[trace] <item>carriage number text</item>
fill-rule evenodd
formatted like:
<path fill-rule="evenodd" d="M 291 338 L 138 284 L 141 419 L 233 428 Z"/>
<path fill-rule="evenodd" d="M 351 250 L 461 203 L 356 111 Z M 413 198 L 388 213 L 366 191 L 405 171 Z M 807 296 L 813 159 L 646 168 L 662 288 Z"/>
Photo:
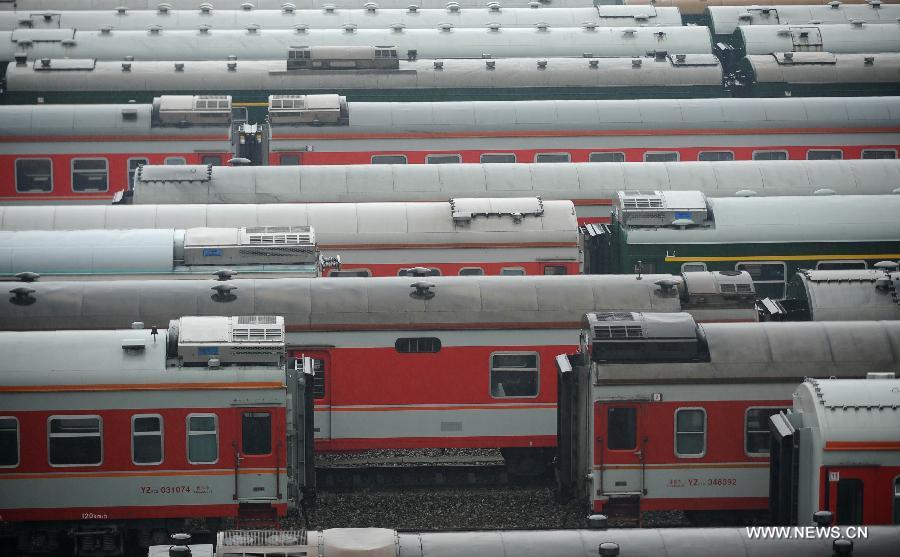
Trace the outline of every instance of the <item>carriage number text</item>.
<path fill-rule="evenodd" d="M 705 479 L 693 478 L 689 478 L 685 480 L 679 479 L 670 479 L 667 483 L 667 487 L 672 488 L 695 487 L 715 486 L 719 487 L 736 486 L 737 482 L 736 478 L 709 478 Z"/>

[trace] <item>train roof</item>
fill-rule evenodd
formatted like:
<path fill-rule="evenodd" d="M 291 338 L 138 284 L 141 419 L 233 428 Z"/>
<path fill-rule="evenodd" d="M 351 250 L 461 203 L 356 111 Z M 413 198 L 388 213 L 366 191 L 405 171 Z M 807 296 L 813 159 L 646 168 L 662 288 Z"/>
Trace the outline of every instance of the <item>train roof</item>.
<path fill-rule="evenodd" d="M 900 213 L 900 195 L 862 196 L 827 195 L 802 197 L 795 196 L 777 197 L 708 198 L 706 202 L 712 217 L 707 226 L 691 226 L 671 225 L 649 228 L 628 227 L 626 241 L 630 244 L 711 244 L 828 242 L 833 243 L 866 242 L 892 242 L 900 245 L 900 222 L 895 216 Z"/>
<path fill-rule="evenodd" d="M 803 290 L 807 299 L 811 320 L 815 321 L 867 319 L 884 320 L 893 320 L 900 319 L 900 272 L 889 273 L 876 269 L 860 269 L 858 270 L 802 270 L 795 275 L 794 279 Z M 890 280 L 885 284 L 884 279 Z"/>
<path fill-rule="evenodd" d="M 812 49 L 835 53 L 861 53 L 900 52 L 900 21 L 892 24 L 880 25 L 871 25 L 862 23 L 822 25 L 818 24 L 786 25 L 739 26 L 734 34 L 736 44 L 744 54 L 766 54 L 782 52 L 804 51 Z"/>
<path fill-rule="evenodd" d="M 255 9 L 281 9 L 286 3 L 294 5 L 296 9 L 321 9 L 328 5 L 351 9 L 363 7 L 367 0 L 295 0 L 288 2 L 281 0 L 169 0 L 163 2 L 159 0 L 15 0 L 15 6 L 8 0 L 1 0 L 0 5 L 10 10 L 14 7 L 19 10 L 49 9 L 54 10 L 64 9 L 69 10 L 113 10 L 120 6 L 135 10 L 157 10 L 160 4 L 167 4 L 169 9 L 176 10 L 199 9 L 205 3 L 213 4 L 214 9 L 240 9 L 249 11 Z M 421 8 L 445 8 L 448 0 L 380 0 L 377 4 L 382 8 L 406 8 L 412 3 Z M 592 0 L 540 0 L 538 5 L 550 7 L 587 7 L 592 5 Z M 462 8 L 486 7 L 492 0 L 453 0 Z M 501 3 L 509 7 L 529 7 L 533 0 L 506 0 Z"/>
<path fill-rule="evenodd" d="M 440 23 L 451 23 L 457 27 L 484 27 L 490 23 L 496 23 L 504 27 L 532 27 L 538 23 L 545 23 L 554 27 L 578 27 L 587 22 L 603 26 L 681 25 L 680 13 L 677 8 L 655 8 L 614 6 L 555 8 L 550 6 L 537 8 L 504 6 L 494 10 L 485 6 L 450 10 L 446 7 L 410 9 L 406 6 L 395 8 L 375 7 L 371 9 L 363 8 L 361 2 L 356 8 L 324 9 L 255 9 L 249 12 L 241 9 L 217 9 L 215 1 L 211 10 L 171 10 L 163 13 L 157 9 L 143 10 L 126 9 L 123 14 L 118 9 L 96 10 L 32 10 L 0 13 L 0 29 L 61 27 L 83 30 L 97 30 L 105 28 L 123 30 L 146 30 L 149 25 L 158 25 L 163 29 L 196 29 L 204 25 L 214 29 L 244 29 L 251 24 L 257 25 L 262 29 L 291 29 L 301 24 L 311 28 L 337 29 L 344 25 L 354 25 L 358 28 L 372 28 L 389 29 L 396 24 L 409 28 L 437 28 Z M 45 19 L 48 14 L 52 14 L 49 22 Z"/>
<path fill-rule="evenodd" d="M 411 50 L 422 58 L 480 58 L 487 53 L 495 57 L 580 56 L 587 52 L 595 56 L 640 56 L 657 51 L 685 54 L 710 54 L 712 46 L 708 28 L 672 26 L 650 27 L 546 27 L 493 29 L 451 27 L 449 23 L 438 29 L 310 29 L 172 30 L 139 30 L 86 31 L 70 29 L 21 29 L 0 32 L 0 61 L 12 61 L 16 53 L 24 53 L 30 58 L 65 58 L 120 60 L 125 56 L 133 56 L 134 60 L 226 60 L 230 54 L 243 59 L 285 59 L 291 46 L 358 46 L 393 45 L 403 57 Z"/>
<path fill-rule="evenodd" d="M 539 194 L 546 199 L 583 199 L 614 198 L 617 191 L 647 190 L 699 190 L 711 197 L 741 195 L 807 195 L 824 188 L 843 194 L 879 194 L 900 193 L 900 160 L 829 160 L 825 161 L 755 161 L 534 164 L 387 165 L 253 166 L 187 166 L 145 165 L 136 173 L 132 202 L 137 204 L 336 202 L 448 199 L 460 195 L 471 197 L 515 197 Z M 64 227 L 80 213 L 93 213 L 83 219 L 107 225 L 109 212 L 104 207 L 0 207 L 0 230 Z M 189 181 L 182 180 L 187 174 L 195 177 Z M 160 207 L 156 211 L 177 211 Z"/>
<path fill-rule="evenodd" d="M 705 12 L 708 18 L 711 30 L 714 35 L 731 35 L 738 26 L 759 25 L 783 25 L 787 24 L 804 25 L 813 22 L 821 24 L 848 24 L 855 20 L 860 20 L 870 24 L 896 24 L 900 13 L 900 5 L 892 4 L 883 4 L 873 5 L 868 3 L 848 4 L 831 2 L 814 5 L 795 5 L 774 3 L 770 5 L 745 5 L 723 6 L 711 5 L 707 7 Z"/>
<path fill-rule="evenodd" d="M 226 282 L 211 280 L 164 280 L 33 282 L 27 286 L 35 291 L 24 299 L 13 297 L 3 303 L 6 307 L 0 314 L 0 330 L 54 330 L 62 323 L 74 329 L 125 327 L 138 320 L 150 324 L 164 324 L 183 315 L 283 315 L 287 332 L 342 330 L 441 328 L 507 329 L 512 328 L 579 328 L 579 315 L 601 308 L 670 312 L 680 310 L 679 294 L 654 283 L 660 279 L 674 279 L 679 286 L 684 280 L 670 275 L 645 275 L 639 279 L 631 275 L 573 275 L 569 276 L 533 276 L 429 277 L 423 281 L 431 285 L 420 294 L 414 285 L 422 280 L 402 277 L 313 279 L 298 278 L 238 279 Z M 19 282 L 0 283 L 0 291 L 6 292 L 23 285 Z M 227 284 L 232 290 L 222 297 L 212 289 Z"/>
<path fill-rule="evenodd" d="M 850 54 L 836 54 L 828 52 L 800 52 L 788 53 L 781 52 L 771 54 L 749 55 L 741 63 L 749 68 L 752 82 L 762 84 L 770 83 L 801 84 L 844 84 L 848 85 L 862 83 L 879 84 L 900 82 L 900 53 Z"/>
<path fill-rule="evenodd" d="M 38 59 L 22 65 L 9 64 L 6 76 L 7 92 L 75 92 L 79 91 L 134 92 L 160 91 L 187 94 L 197 91 L 232 93 L 251 90 L 266 93 L 303 91 L 309 93 L 349 92 L 356 89 L 402 90 L 407 89 L 497 89 L 519 87 L 563 88 L 567 87 L 592 88 L 690 86 L 721 87 L 722 67 L 713 54 L 670 54 L 664 57 L 555 58 L 457 59 L 436 60 L 430 59 L 400 60 L 398 70 L 332 71 L 328 70 L 288 71 L 285 60 L 190 61 L 186 62 L 174 62 L 142 61 L 129 62 L 63 59 Z"/>
<path fill-rule="evenodd" d="M 529 244 L 562 242 L 575 245 L 577 238 L 577 222 L 572 202 L 565 200 L 544 201 L 537 197 L 495 199 L 456 198 L 448 202 L 327 203 L 252 205 L 109 206 L 80 206 L 56 214 L 51 225 L 45 218 L 40 228 L 63 230 L 165 228 L 216 228 L 310 226 L 314 228 L 320 248 L 338 248 L 357 245 L 398 246 L 439 244 L 480 245 L 487 243 Z"/>
<path fill-rule="evenodd" d="M 889 378 L 873 378 L 863 379 L 807 379 L 794 392 L 794 412 L 803 414 L 802 419 L 806 425 L 820 430 L 819 441 L 829 450 L 840 450 L 842 443 L 851 443 L 843 450 L 866 451 L 857 443 L 869 443 L 873 450 L 878 450 L 877 443 L 897 443 L 900 439 L 900 380 Z"/>
<path fill-rule="evenodd" d="M 652 4 L 657 7 L 678 7 L 683 15 L 697 16 L 705 13 L 706 8 L 710 6 L 747 6 L 747 0 L 599 0 L 602 2 L 609 2 L 620 3 L 629 6 L 635 6 Z M 825 0 L 775 0 L 772 4 L 785 5 L 795 5 L 824 4 Z M 842 4 L 863 4 L 870 0 L 843 0 Z M 897 3 L 897 0 L 883 0 L 883 4 L 892 4 Z"/>
<path fill-rule="evenodd" d="M 706 380 L 748 382 L 768 381 L 791 382 L 807 377 L 866 377 L 867 372 L 900 371 L 900 321 L 842 321 L 833 322 L 702 323 L 698 325 L 697 343 L 702 338 L 708 348 L 708 360 L 693 362 L 675 359 L 648 363 L 597 363 L 598 382 L 686 382 Z M 670 314 L 662 317 L 672 319 L 680 314 Z"/>

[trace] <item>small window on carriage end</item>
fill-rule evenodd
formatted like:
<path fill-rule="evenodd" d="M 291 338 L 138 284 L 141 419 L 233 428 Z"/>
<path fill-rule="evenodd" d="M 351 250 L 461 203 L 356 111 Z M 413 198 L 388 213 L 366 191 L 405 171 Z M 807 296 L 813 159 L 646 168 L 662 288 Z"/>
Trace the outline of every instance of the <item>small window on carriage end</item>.
<path fill-rule="evenodd" d="M 127 173 L 128 189 L 133 191 L 135 175 L 137 171 L 141 166 L 149 163 L 149 160 L 145 158 L 130 158 L 127 162 Z"/>
<path fill-rule="evenodd" d="M 366 269 L 347 269 L 343 270 L 332 270 L 327 276 L 335 278 L 360 277 L 371 277 L 372 275 L 370 271 Z"/>
<path fill-rule="evenodd" d="M 643 159 L 646 162 L 675 162 L 679 161 L 679 152 L 648 152 L 644 154 Z"/>
<path fill-rule="evenodd" d="M 534 162 L 537 163 L 566 163 L 570 162 L 571 158 L 570 153 L 539 153 L 535 155 Z"/>
<path fill-rule="evenodd" d="M 52 192 L 52 164 L 51 159 L 17 159 L 15 163 L 16 192 Z"/>
<path fill-rule="evenodd" d="M 484 269 L 479 267 L 464 267 L 458 271 L 459 276 L 483 276 L 485 273 Z"/>
<path fill-rule="evenodd" d="M 272 453 L 272 425 L 271 414 L 268 412 L 244 412 L 242 416 L 242 453 L 248 455 L 266 455 Z"/>
<path fill-rule="evenodd" d="M 897 159 L 897 151 L 893 149 L 863 149 L 861 159 Z"/>
<path fill-rule="evenodd" d="M 395 343 L 395 350 L 400 353 L 438 353 L 441 349 L 441 342 L 438 338 L 432 337 L 416 337 L 412 338 L 398 338 Z"/>
<path fill-rule="evenodd" d="M 18 418 L 3 415 L 0 419 L 0 467 L 14 467 L 18 466 L 20 457 L 19 427 Z"/>
<path fill-rule="evenodd" d="M 404 155 L 373 155 L 371 158 L 371 164 L 407 164 L 407 157 Z"/>
<path fill-rule="evenodd" d="M 182 165 L 186 164 L 186 159 L 182 157 L 167 157 L 164 161 L 164 165 Z"/>
<path fill-rule="evenodd" d="M 610 450 L 634 450 L 636 447 L 637 433 L 637 415 L 636 408 L 632 407 L 622 407 L 615 406 L 607 408 L 607 448 Z"/>
<path fill-rule="evenodd" d="M 715 162 L 716 161 L 733 161 L 735 157 L 733 152 L 727 151 L 704 151 L 699 153 L 698 158 L 699 161 Z"/>
<path fill-rule="evenodd" d="M 296 166 L 300 165 L 300 155 L 280 155 L 279 160 L 279 166 Z"/>
<path fill-rule="evenodd" d="M 761 161 L 788 160 L 788 153 L 785 151 L 754 151 L 752 155 L 752 160 Z"/>
<path fill-rule="evenodd" d="M 480 162 L 484 164 L 497 163 L 517 163 L 516 155 L 511 153 L 487 153 L 480 155 Z"/>
<path fill-rule="evenodd" d="M 843 159 L 843 152 L 839 150 L 809 150 L 807 153 L 807 160 L 838 160 Z"/>
<path fill-rule="evenodd" d="M 545 265 L 543 271 L 543 275 L 567 275 L 567 270 L 566 266 L 562 265 Z"/>
<path fill-rule="evenodd" d="M 419 275 L 420 268 L 403 268 L 399 270 L 397 275 L 402 277 L 413 276 L 441 276 L 441 271 L 437 268 L 422 268 L 426 270 Z"/>
<path fill-rule="evenodd" d="M 457 154 L 430 154 L 426 156 L 426 164 L 457 164 L 461 163 L 461 155 Z"/>
<path fill-rule="evenodd" d="M 222 165 L 222 160 L 221 156 L 217 155 L 203 155 L 201 158 L 201 164 L 205 165 L 220 166 Z"/>
<path fill-rule="evenodd" d="M 496 353 L 491 355 L 490 380 L 490 395 L 495 398 L 518 397 L 537 397 L 539 388 L 539 361 L 537 353 Z"/>
<path fill-rule="evenodd" d="M 526 275 L 525 269 L 520 267 L 505 267 L 501 269 L 500 274 L 502 276 L 522 276 Z"/>
<path fill-rule="evenodd" d="M 596 152 L 589 154 L 589 162 L 598 162 L 596 163 L 611 162 L 616 163 L 625 162 L 625 154 L 621 152 Z"/>
<path fill-rule="evenodd" d="M 769 407 L 767 408 L 747 408 L 745 419 L 745 453 L 749 456 L 765 456 L 769 454 L 770 450 L 770 442 L 769 419 L 772 416 L 786 409 L 783 407 Z"/>

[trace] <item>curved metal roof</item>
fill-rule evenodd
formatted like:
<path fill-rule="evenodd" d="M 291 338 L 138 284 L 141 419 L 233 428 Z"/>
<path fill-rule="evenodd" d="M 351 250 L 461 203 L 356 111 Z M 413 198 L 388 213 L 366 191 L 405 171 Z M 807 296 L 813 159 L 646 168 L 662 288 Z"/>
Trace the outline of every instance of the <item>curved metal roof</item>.
<path fill-rule="evenodd" d="M 683 15 L 697 16 L 703 14 L 705 10 L 708 6 L 743 6 L 747 5 L 747 0 L 613 0 L 629 6 L 638 6 L 651 4 L 656 7 L 678 7 Z M 800 5 L 825 3 L 825 0 L 776 0 L 778 5 Z M 863 4 L 869 0 L 845 0 L 841 3 L 848 4 Z M 893 4 L 898 3 L 898 0 L 882 0 L 883 4 Z"/>
<path fill-rule="evenodd" d="M 813 439 L 823 445 L 829 442 L 900 442 L 900 379 L 808 379 L 798 387 L 794 394 L 794 412 L 801 412 L 805 426 L 819 429 L 819 434 Z M 855 448 L 846 450 L 859 451 L 864 449 Z M 875 371 L 891 371 L 887 369 Z M 820 445 L 817 450 L 824 448 Z"/>
<path fill-rule="evenodd" d="M 599 310 L 637 310 L 661 312 L 680 311 L 678 292 L 665 292 L 654 282 L 665 277 L 683 284 L 682 278 L 669 275 L 644 275 L 640 280 L 631 275 L 571 275 L 567 276 L 535 276 L 427 277 L 434 285 L 432 298 L 415 297 L 411 277 L 313 279 L 297 278 L 237 279 L 227 283 L 236 288 L 224 299 L 211 289 L 224 283 L 216 280 L 161 280 L 37 282 L 27 284 L 34 290 L 32 302 L 16 302 L 15 298 L 1 300 L 0 330 L 56 330 L 62 322 L 71 329 L 98 329 L 130 326 L 135 321 L 160 325 L 184 315 L 283 315 L 287 331 L 388 328 L 405 329 L 428 326 L 434 328 L 512 328 L 535 326 L 578 328 L 583 313 Z M 20 282 L 2 282 L 0 288 L 3 293 L 24 284 Z"/>
<path fill-rule="evenodd" d="M 451 23 L 456 27 L 483 27 L 492 22 L 505 27 L 532 27 L 538 23 L 546 23 L 554 27 L 578 27 L 588 22 L 602 26 L 682 25 L 678 8 L 644 9 L 640 7 L 611 12 L 609 7 L 585 7 L 555 8 L 551 6 L 538 8 L 506 6 L 496 10 L 485 7 L 463 8 L 452 11 L 445 7 L 411 10 L 407 7 L 364 9 L 361 2 L 355 9 L 297 9 L 290 11 L 279 9 L 233 10 L 213 9 L 207 13 L 196 10 L 172 10 L 164 13 L 157 10 L 129 10 L 122 14 L 114 9 L 95 11 L 38 10 L 32 11 L 0 12 L 0 30 L 12 30 L 18 28 L 69 28 L 81 30 L 98 30 L 105 27 L 122 30 L 146 30 L 149 25 L 158 25 L 163 29 L 197 29 L 201 24 L 216 29 L 244 29 L 251 24 L 257 25 L 262 29 L 290 29 L 302 24 L 312 29 L 336 29 L 349 23 L 360 28 L 389 29 L 397 23 L 408 28 L 435 28 L 442 23 Z M 50 12 L 55 16 L 48 22 L 43 16 Z"/>
<path fill-rule="evenodd" d="M 120 6 L 135 10 L 156 10 L 160 4 L 166 3 L 174 10 L 198 9 L 202 4 L 208 3 L 213 5 L 214 9 L 242 9 L 246 3 L 256 9 L 281 9 L 286 2 L 292 4 L 298 9 L 321 9 L 327 5 L 351 9 L 361 8 L 368 0 L 274 0 L 16 0 L 15 7 L 21 11 L 41 9 L 56 10 L 113 10 Z M 445 8 L 449 0 L 377 0 L 376 4 L 382 8 L 406 8 L 413 3 L 421 8 Z M 592 5 L 592 0 L 540 0 L 538 4 L 548 7 L 588 7 Z M 485 7 L 493 0 L 453 0 L 463 8 Z M 531 0 L 501 0 L 501 5 L 511 7 L 529 7 Z M 14 6 L 2 6 L 6 8 L 11 10 Z"/>
<path fill-rule="evenodd" d="M 188 94 L 200 91 L 240 95 L 239 91 L 256 91 L 262 93 L 319 93 L 346 92 L 356 89 L 378 90 L 487 89 L 516 88 L 592 88 L 689 86 L 722 87 L 722 67 L 713 54 L 688 54 L 681 61 L 673 54 L 661 60 L 654 57 L 640 58 L 636 64 L 632 57 L 592 58 L 511 58 L 495 60 L 463 59 L 399 61 L 399 70 L 357 71 L 287 71 L 285 60 L 237 60 L 232 70 L 226 61 L 184 61 L 177 71 L 174 62 L 137 61 L 128 63 L 129 71 L 123 71 L 123 62 L 65 59 L 37 60 L 22 66 L 9 64 L 6 76 L 7 92 L 65 92 L 94 91 L 103 92 L 146 91 Z M 79 70 L 70 69 L 74 62 L 83 62 Z M 538 67 L 538 59 L 547 63 Z"/>
<path fill-rule="evenodd" d="M 805 270 L 798 273 L 793 280 L 799 282 L 799 286 L 804 289 L 812 321 L 839 321 L 863 319 L 890 320 L 900 319 L 900 292 L 891 288 L 875 288 L 876 280 L 883 278 L 891 279 L 893 284 L 900 285 L 900 273 L 887 274 L 881 270 L 871 269 L 862 270 Z"/>
<path fill-rule="evenodd" d="M 739 26 L 735 32 L 735 40 L 747 55 L 811 50 L 835 53 L 865 53 L 900 52 L 900 22 L 895 21 L 893 25 L 849 24 L 818 25 L 814 24 L 790 25 Z M 820 45 L 811 48 L 803 45 L 808 44 Z M 804 33 L 808 34 L 806 38 L 799 37 Z"/>
<path fill-rule="evenodd" d="M 900 5 L 883 3 L 876 7 L 867 3 L 830 5 L 824 3 L 817 5 L 793 5 L 787 4 L 719 6 L 711 5 L 706 8 L 705 12 L 709 20 L 710 28 L 714 35 L 731 35 L 738 26 L 757 25 L 782 25 L 786 24 L 803 25 L 816 21 L 821 24 L 838 24 L 849 23 L 853 20 L 862 20 L 869 24 L 896 24 L 900 13 Z"/>
<path fill-rule="evenodd" d="M 796 52 L 787 60 L 784 53 L 753 55 L 749 55 L 745 59 L 752 71 L 751 80 L 756 83 L 765 84 L 774 83 L 797 84 L 848 84 L 869 83 L 873 84 L 900 83 L 900 53 L 852 54 L 838 54 L 815 52 Z"/>
<path fill-rule="evenodd" d="M 180 182 L 181 167 L 146 165 L 135 176 L 133 204 L 337 202 L 389 201 L 417 201 L 446 199 L 463 195 L 470 197 L 512 197 L 540 195 L 547 199 L 611 199 L 621 190 L 699 190 L 713 198 L 753 192 L 758 195 L 808 195 L 824 187 L 842 194 L 881 194 L 900 193 L 900 160 L 838 160 L 834 161 L 754 161 L 646 163 L 500 164 L 432 165 L 356 165 L 211 167 L 208 181 Z M 78 213 L 106 209 L 74 207 L 0 207 L 0 229 L 11 230 L 37 223 L 43 227 L 55 226 L 57 219 L 68 219 Z M 106 223 L 106 217 L 95 213 L 89 218 Z M 199 176 L 206 176 L 206 167 L 187 167 L 200 169 Z"/>
<path fill-rule="evenodd" d="M 815 243 L 894 242 L 898 253 L 900 249 L 900 195 L 851 196 L 843 195 L 828 196 L 739 198 L 708 198 L 707 203 L 712 216 L 712 225 L 679 229 L 675 227 L 655 228 L 629 228 L 626 241 L 630 244 L 695 244 L 780 243 L 809 242 Z"/>

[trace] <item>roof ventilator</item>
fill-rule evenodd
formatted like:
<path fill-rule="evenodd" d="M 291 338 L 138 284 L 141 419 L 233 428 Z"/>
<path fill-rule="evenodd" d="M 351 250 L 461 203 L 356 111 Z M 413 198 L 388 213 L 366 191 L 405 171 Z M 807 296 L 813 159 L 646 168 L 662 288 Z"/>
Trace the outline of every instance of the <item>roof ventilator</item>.
<path fill-rule="evenodd" d="M 591 21 L 587 21 L 582 23 L 582 28 L 588 31 L 596 31 L 598 24 L 599 23 Z"/>
<path fill-rule="evenodd" d="M 292 3 L 285 3 L 281 6 L 283 14 L 292 14 L 294 13 L 296 9 L 296 5 Z"/>
<path fill-rule="evenodd" d="M 419 8 L 417 5 L 413 4 L 408 6 L 408 11 L 411 13 L 415 13 L 417 12 Z"/>
<path fill-rule="evenodd" d="M 376 12 L 378 8 L 377 4 L 373 2 L 366 2 L 363 6 L 366 11 L 372 13 Z"/>
<path fill-rule="evenodd" d="M 211 13 L 213 9 L 213 5 L 210 3 L 204 3 L 200 4 L 199 9 L 201 14 L 209 14 Z"/>
<path fill-rule="evenodd" d="M 243 3 L 240 6 L 243 11 L 250 11 L 254 9 L 255 8 L 254 4 L 247 2 Z"/>
<path fill-rule="evenodd" d="M 496 67 L 496 61 L 492 60 L 486 60 L 485 62 L 485 66 L 487 70 L 494 70 Z"/>
<path fill-rule="evenodd" d="M 433 62 L 433 66 L 435 70 L 442 70 L 445 63 L 441 60 L 436 60 Z"/>
<path fill-rule="evenodd" d="M 437 286 L 434 283 L 425 281 L 418 281 L 411 284 L 409 286 L 415 290 L 410 293 L 410 297 L 417 299 L 421 299 L 425 300 L 433 298 L 436 294 L 431 290 Z"/>
<path fill-rule="evenodd" d="M 599 60 L 595 59 L 594 59 L 587 61 L 590 63 L 588 64 L 590 69 L 598 69 L 599 67 Z"/>
<path fill-rule="evenodd" d="M 324 4 L 322 8 L 325 13 L 334 13 L 336 9 L 336 6 L 331 4 Z"/>
<path fill-rule="evenodd" d="M 537 22 L 539 23 L 535 23 L 535 25 L 536 29 L 540 32 L 545 32 L 549 30 L 550 26 L 548 23 L 544 22 Z"/>
<path fill-rule="evenodd" d="M 537 60 L 537 68 L 540 70 L 546 69 L 548 62 L 546 59 L 540 59 L 542 60 Z"/>
<path fill-rule="evenodd" d="M 158 4 L 157 9 L 160 14 L 166 14 L 170 12 L 173 8 L 172 4 L 166 3 L 162 3 Z"/>
<path fill-rule="evenodd" d="M 128 8 L 124 6 L 119 6 L 115 8 L 116 12 L 120 15 L 124 15 L 128 12 Z"/>
<path fill-rule="evenodd" d="M 502 8 L 501 4 L 498 2 L 488 2 L 487 6 L 490 12 L 499 12 L 503 9 Z"/>
<path fill-rule="evenodd" d="M 457 2 L 447 2 L 446 7 L 447 11 L 450 12 L 455 13 L 460 11 L 460 4 Z"/>
<path fill-rule="evenodd" d="M 488 23 L 487 26 L 490 30 L 496 32 L 500 31 L 500 30 L 502 26 L 500 23 L 492 22 L 493 23 Z"/>

